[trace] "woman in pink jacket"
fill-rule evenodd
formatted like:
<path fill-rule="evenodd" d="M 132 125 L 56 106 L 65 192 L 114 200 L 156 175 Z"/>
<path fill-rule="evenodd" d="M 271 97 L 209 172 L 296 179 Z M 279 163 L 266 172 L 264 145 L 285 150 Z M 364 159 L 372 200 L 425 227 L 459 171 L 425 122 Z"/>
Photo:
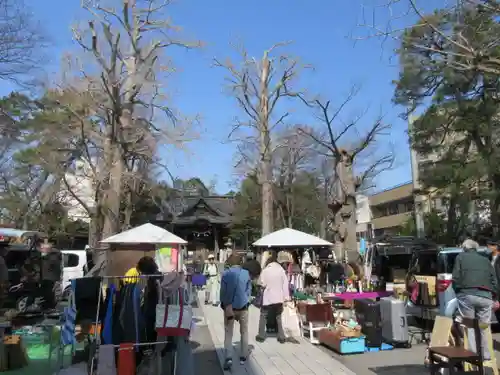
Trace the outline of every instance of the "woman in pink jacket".
<path fill-rule="evenodd" d="M 285 343 L 286 341 L 282 321 L 283 306 L 285 302 L 290 301 L 289 283 L 287 275 L 284 269 L 277 261 L 277 257 L 276 252 L 272 252 L 265 267 L 262 271 L 260 276 L 259 283 L 263 290 L 262 301 L 262 305 L 260 309 L 259 330 L 256 340 L 262 343 L 266 338 L 266 326 L 267 318 L 269 314 L 276 317 L 277 332 L 277 338 L 280 343 Z"/>

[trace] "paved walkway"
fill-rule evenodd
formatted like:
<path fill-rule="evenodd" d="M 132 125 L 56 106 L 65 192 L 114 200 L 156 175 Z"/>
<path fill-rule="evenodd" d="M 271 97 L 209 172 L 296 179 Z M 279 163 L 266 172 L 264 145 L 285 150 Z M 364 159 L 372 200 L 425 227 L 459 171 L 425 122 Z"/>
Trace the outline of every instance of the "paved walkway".
<path fill-rule="evenodd" d="M 232 374 L 237 375 L 334 375 L 357 375 L 326 352 L 304 340 L 300 339 L 300 344 L 279 344 L 275 338 L 271 337 L 263 343 L 256 343 L 255 338 L 258 324 L 259 310 L 252 306 L 250 309 L 249 328 L 250 344 L 253 348 L 248 363 L 242 366 L 236 358 L 233 362 Z M 210 332 L 221 366 L 224 360 L 223 339 L 224 341 L 223 316 L 221 307 L 203 306 L 204 316 Z M 239 330 L 236 323 L 233 343 L 239 344 Z M 238 356 L 239 345 L 235 345 L 235 356 Z M 204 296 L 200 295 L 200 301 L 204 301 Z"/>

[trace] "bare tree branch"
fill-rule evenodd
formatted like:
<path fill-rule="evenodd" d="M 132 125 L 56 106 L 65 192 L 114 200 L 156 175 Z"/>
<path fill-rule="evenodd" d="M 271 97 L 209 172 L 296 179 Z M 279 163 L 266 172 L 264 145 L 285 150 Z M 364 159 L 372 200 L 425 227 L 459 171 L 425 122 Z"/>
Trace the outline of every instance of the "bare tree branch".
<path fill-rule="evenodd" d="M 33 18 L 32 14 L 22 0 L 0 0 L 0 79 L 7 80 L 11 80 L 20 83 L 26 79 L 28 74 L 32 73 L 35 69 L 39 68 L 43 59 L 42 51 L 46 43 L 39 26 Z"/>
<path fill-rule="evenodd" d="M 289 44 L 289 42 L 276 44 L 264 52 L 260 60 L 250 57 L 244 47 L 239 48 L 241 60 L 237 66 L 230 60 L 223 61 L 214 58 L 214 65 L 225 70 L 228 74 L 226 78 L 230 95 L 234 97 L 238 105 L 246 117 L 245 122 L 237 119 L 228 135 L 234 140 L 241 132 L 245 135 L 241 138 L 236 138 L 241 148 L 245 149 L 248 144 L 258 145 L 256 149 L 252 147 L 252 151 L 256 150 L 259 182 L 262 188 L 262 234 L 271 233 L 273 226 L 272 157 L 273 152 L 272 135 L 275 129 L 284 123 L 285 119 L 289 116 L 289 111 L 280 109 L 281 113 L 277 113 L 279 104 L 284 104 L 286 99 L 299 98 L 303 96 L 302 92 L 293 88 L 302 67 L 298 64 L 297 60 L 284 54 L 274 55 L 275 50 Z M 236 165 L 240 165 L 249 155 L 244 152 Z"/>

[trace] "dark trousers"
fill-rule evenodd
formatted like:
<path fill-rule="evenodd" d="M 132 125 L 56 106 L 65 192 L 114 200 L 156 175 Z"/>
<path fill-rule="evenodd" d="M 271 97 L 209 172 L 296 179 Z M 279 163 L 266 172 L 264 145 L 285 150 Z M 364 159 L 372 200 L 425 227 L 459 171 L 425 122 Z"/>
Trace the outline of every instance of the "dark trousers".
<path fill-rule="evenodd" d="M 41 289 L 42 295 L 44 299 L 43 308 L 46 309 L 50 309 L 55 308 L 56 304 L 54 293 L 54 289 L 55 283 L 54 281 L 46 280 L 42 280 L 41 283 Z"/>
<path fill-rule="evenodd" d="M 266 338 L 267 334 L 266 327 L 268 316 L 274 316 L 276 320 L 277 335 L 278 339 L 285 339 L 285 336 L 282 322 L 283 304 L 271 304 L 273 305 L 262 306 L 260 310 L 259 327 L 259 331 L 258 336 L 261 338 Z"/>

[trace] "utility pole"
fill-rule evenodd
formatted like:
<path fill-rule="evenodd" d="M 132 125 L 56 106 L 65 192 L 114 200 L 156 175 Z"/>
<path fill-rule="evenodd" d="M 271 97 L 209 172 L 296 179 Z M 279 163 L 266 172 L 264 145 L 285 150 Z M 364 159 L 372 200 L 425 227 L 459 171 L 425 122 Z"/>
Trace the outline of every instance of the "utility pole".
<path fill-rule="evenodd" d="M 417 232 L 417 237 L 421 238 L 425 237 L 424 218 L 424 200 L 420 193 L 420 189 L 421 187 L 419 177 L 419 170 L 418 155 L 416 151 L 412 145 L 410 139 L 410 154 L 412 174 L 413 189 L 415 212 L 415 220 Z M 410 135 L 415 118 L 410 114 L 408 121 L 408 131 Z"/>

